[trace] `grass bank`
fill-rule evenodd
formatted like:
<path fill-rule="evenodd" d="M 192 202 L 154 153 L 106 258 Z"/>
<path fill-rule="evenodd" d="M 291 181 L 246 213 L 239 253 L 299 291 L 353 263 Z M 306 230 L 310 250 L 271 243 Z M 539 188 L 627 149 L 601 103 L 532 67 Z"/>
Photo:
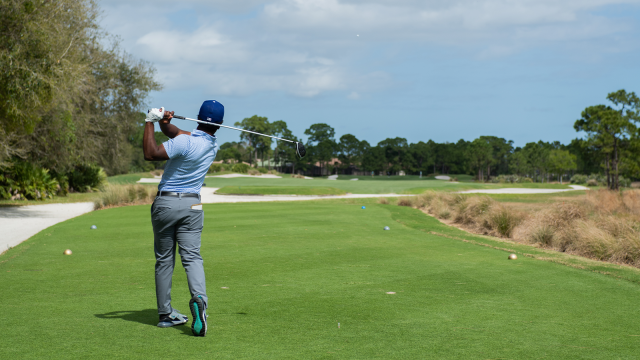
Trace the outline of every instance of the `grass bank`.
<path fill-rule="evenodd" d="M 537 202 L 532 198 L 510 195 L 499 198 L 502 202 L 495 201 L 495 197 L 429 192 L 414 198 L 403 198 L 398 200 L 397 205 L 415 207 L 423 210 L 443 220 L 477 233 L 508 238 L 521 242 L 599 260 L 630 265 L 640 268 L 640 190 L 630 190 L 614 192 L 606 190 L 591 190 L 578 196 L 572 195 L 561 197 L 556 194 L 538 197 Z M 516 200 L 525 201 L 525 204 L 515 204 Z"/>
<path fill-rule="evenodd" d="M 202 246 L 210 303 L 210 329 L 206 338 L 193 338 L 188 327 L 156 328 L 153 243 L 148 205 L 115 208 L 93 212 L 51 227 L 0 256 L 0 300 L 3 310 L 1 358 L 161 358 L 179 351 L 182 357 L 229 359 L 249 358 L 280 359 L 323 358 L 365 359 L 380 358 L 404 359 L 541 358 L 561 359 L 572 358 L 608 359 L 636 357 L 638 352 L 640 275 L 636 269 L 598 263 L 515 243 L 509 243 L 470 234 L 443 224 L 413 208 L 376 204 L 374 200 L 327 200 L 301 203 L 249 203 L 206 205 Z M 189 296 L 184 272 L 178 261 L 174 277 L 173 306 L 186 313 Z M 511 251 L 520 255 L 517 261 L 506 260 Z M 73 256 L 62 256 L 63 249 L 73 249 Z"/>
<path fill-rule="evenodd" d="M 33 205 L 37 205 L 59 203 L 67 203 L 88 202 L 92 202 L 99 196 L 100 192 L 92 192 L 90 193 L 70 193 L 66 196 L 57 196 L 51 199 L 35 200 L 0 200 L 0 206 L 16 206 Z"/>
<path fill-rule="evenodd" d="M 343 190 L 331 187 L 306 187 L 288 186 L 284 187 L 272 186 L 226 186 L 216 191 L 217 194 L 261 195 L 344 195 L 347 193 Z"/>

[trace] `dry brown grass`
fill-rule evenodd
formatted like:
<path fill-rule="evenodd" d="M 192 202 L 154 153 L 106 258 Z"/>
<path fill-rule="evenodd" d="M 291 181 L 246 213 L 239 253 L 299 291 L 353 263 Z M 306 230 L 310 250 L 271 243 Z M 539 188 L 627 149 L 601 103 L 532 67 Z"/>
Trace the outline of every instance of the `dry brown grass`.
<path fill-rule="evenodd" d="M 397 204 L 399 206 L 405 206 L 412 207 L 413 205 L 412 198 L 406 197 L 398 199 Z"/>
<path fill-rule="evenodd" d="M 113 185 L 113 184 L 106 187 L 106 188 L 94 202 L 94 210 L 122 206 L 144 204 L 151 204 L 154 200 L 157 192 L 157 188 L 138 184 L 132 185 Z"/>
<path fill-rule="evenodd" d="M 389 202 L 387 198 L 379 198 L 377 202 L 380 204 L 386 205 L 390 203 Z"/>
<path fill-rule="evenodd" d="M 422 209 L 438 218 L 460 225 L 466 229 L 478 233 L 489 235 L 504 237 L 510 237 L 515 227 L 522 221 L 525 216 L 522 212 L 508 207 L 486 196 L 470 196 L 458 194 L 444 193 L 429 191 L 419 196 L 414 199 L 414 206 Z"/>
<path fill-rule="evenodd" d="M 413 199 L 412 205 L 428 213 L 472 232 L 488 235 L 511 238 L 517 241 L 599 260 L 630 265 L 640 267 L 640 190 L 628 190 L 621 192 L 614 192 L 602 189 L 589 191 L 585 197 L 571 199 L 548 204 L 531 212 L 525 212 L 507 204 L 497 202 L 487 196 L 467 196 L 458 194 L 427 192 Z"/>

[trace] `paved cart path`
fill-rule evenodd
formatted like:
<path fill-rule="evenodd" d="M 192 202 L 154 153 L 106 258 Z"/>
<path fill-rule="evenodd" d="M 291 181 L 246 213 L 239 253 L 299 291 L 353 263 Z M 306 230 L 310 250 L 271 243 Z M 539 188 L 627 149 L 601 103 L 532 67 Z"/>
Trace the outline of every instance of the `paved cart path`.
<path fill-rule="evenodd" d="M 95 208 L 93 202 L 83 202 L 81 203 L 49 204 L 41 205 L 14 206 L 0 207 L 0 253 L 5 252 L 8 248 L 13 247 L 41 231 L 49 227 L 58 223 L 89 212 Z"/>

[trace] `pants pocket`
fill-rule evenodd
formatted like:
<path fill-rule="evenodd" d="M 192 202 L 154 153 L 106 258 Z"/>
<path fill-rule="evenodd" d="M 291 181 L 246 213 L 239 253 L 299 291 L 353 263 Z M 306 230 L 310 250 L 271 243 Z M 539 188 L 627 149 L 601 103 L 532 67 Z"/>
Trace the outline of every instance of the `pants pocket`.
<path fill-rule="evenodd" d="M 188 218 L 186 222 L 189 229 L 190 230 L 201 230 L 203 229 L 204 221 L 204 211 L 202 210 L 190 209 L 188 211 Z"/>

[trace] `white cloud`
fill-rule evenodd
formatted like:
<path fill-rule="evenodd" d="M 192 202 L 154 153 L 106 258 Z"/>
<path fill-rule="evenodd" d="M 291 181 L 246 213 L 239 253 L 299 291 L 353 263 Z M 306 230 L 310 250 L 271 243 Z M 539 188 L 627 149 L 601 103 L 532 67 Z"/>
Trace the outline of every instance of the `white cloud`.
<path fill-rule="evenodd" d="M 105 28 L 125 38 L 123 46 L 135 55 L 153 62 L 158 69 L 159 80 L 168 87 L 179 88 L 198 86 L 216 93 L 244 95 L 259 91 L 282 91 L 296 96 L 309 97 L 332 91 L 349 91 L 352 98 L 390 86 L 394 80 L 380 68 L 357 66 L 375 49 L 385 46 L 412 48 L 437 44 L 465 49 L 479 58 L 503 57 L 530 48 L 581 43 L 606 42 L 610 49 L 615 49 L 610 40 L 614 36 L 630 33 L 634 25 L 626 21 L 597 15 L 597 10 L 606 5 L 639 4 L 639 0 L 385 0 L 283 0 L 261 1 L 186 0 L 178 3 L 166 0 L 107 0 L 100 2 L 105 8 Z M 192 13 L 190 23 L 177 20 L 176 12 Z"/>

